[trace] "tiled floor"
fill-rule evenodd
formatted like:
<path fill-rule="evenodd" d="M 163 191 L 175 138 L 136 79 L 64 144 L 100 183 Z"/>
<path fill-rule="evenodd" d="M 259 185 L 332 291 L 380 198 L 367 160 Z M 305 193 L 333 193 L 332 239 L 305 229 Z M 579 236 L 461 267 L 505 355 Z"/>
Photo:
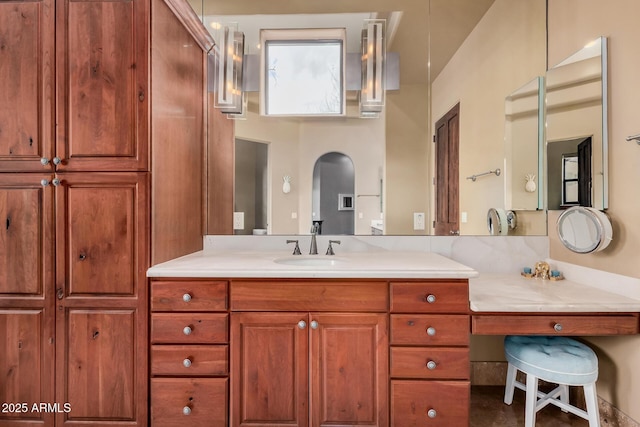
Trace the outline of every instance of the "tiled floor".
<path fill-rule="evenodd" d="M 471 393 L 470 427 L 524 427 L 524 391 L 515 390 L 514 401 L 512 405 L 503 404 L 504 387 L 492 386 L 473 386 Z M 565 413 L 553 405 L 549 405 L 537 413 L 536 427 L 588 427 L 588 421 L 574 415 Z"/>

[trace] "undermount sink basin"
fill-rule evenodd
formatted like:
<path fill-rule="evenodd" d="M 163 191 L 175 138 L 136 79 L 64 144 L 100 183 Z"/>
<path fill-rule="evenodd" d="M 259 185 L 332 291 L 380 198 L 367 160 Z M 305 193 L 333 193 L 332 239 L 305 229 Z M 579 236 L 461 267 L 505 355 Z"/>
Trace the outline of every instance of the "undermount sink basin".
<path fill-rule="evenodd" d="M 292 256 L 284 258 L 279 258 L 274 260 L 275 263 L 294 266 L 307 266 L 324 267 L 333 266 L 347 262 L 343 259 L 333 257 L 329 257 L 315 256 Z"/>

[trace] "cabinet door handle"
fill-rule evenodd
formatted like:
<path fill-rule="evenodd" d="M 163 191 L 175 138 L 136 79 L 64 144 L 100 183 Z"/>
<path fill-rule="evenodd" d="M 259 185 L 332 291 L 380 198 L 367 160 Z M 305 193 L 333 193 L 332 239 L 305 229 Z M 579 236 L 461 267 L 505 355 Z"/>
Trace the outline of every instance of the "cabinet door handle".
<path fill-rule="evenodd" d="M 183 296 L 183 301 L 187 303 L 191 301 L 192 297 L 189 293 L 185 293 Z"/>
<path fill-rule="evenodd" d="M 42 179 L 41 182 L 40 182 L 43 187 L 45 187 L 49 185 L 49 181 L 46 179 Z"/>
<path fill-rule="evenodd" d="M 53 158 L 53 162 L 56 166 L 61 164 L 62 163 L 62 159 L 56 156 L 56 157 Z"/>
<path fill-rule="evenodd" d="M 191 334 L 192 332 L 192 328 L 189 326 L 185 326 L 187 327 L 184 327 L 183 331 L 184 335 L 188 335 L 187 336 Z"/>
<path fill-rule="evenodd" d="M 62 288 L 58 288 L 57 291 L 57 298 L 60 300 L 62 300 L 64 296 L 64 290 Z"/>
<path fill-rule="evenodd" d="M 47 166 L 49 163 L 50 162 L 48 158 L 44 157 L 43 156 L 40 160 L 40 161 L 43 166 Z"/>
<path fill-rule="evenodd" d="M 313 320 L 310 324 L 311 328 L 315 330 L 316 329 L 317 329 L 319 325 L 317 321 Z"/>
<path fill-rule="evenodd" d="M 183 415 L 187 416 L 191 414 L 191 408 L 188 406 L 184 406 L 182 411 Z"/>
<path fill-rule="evenodd" d="M 563 326 L 559 323 L 555 323 L 553 327 L 553 329 L 557 332 L 561 332 L 563 330 Z"/>
<path fill-rule="evenodd" d="M 306 327 L 306 322 L 304 320 L 300 320 L 298 323 L 299 330 L 300 329 L 305 329 Z"/>
<path fill-rule="evenodd" d="M 187 368 L 191 367 L 192 363 L 193 362 L 189 359 L 191 358 L 185 358 L 183 361 L 183 365 L 186 369 Z"/>
<path fill-rule="evenodd" d="M 436 418 L 437 414 L 436 410 L 434 409 L 429 409 L 427 413 L 427 416 L 430 418 Z"/>
<path fill-rule="evenodd" d="M 57 178 L 54 178 L 52 181 L 52 185 L 57 187 L 61 185 L 61 180 Z"/>
<path fill-rule="evenodd" d="M 427 369 L 431 370 L 435 370 L 437 366 L 437 363 L 435 361 L 431 360 L 429 360 L 426 365 Z"/>
<path fill-rule="evenodd" d="M 433 327 L 428 327 L 426 331 L 428 336 L 435 336 L 436 334 L 436 329 Z"/>
<path fill-rule="evenodd" d="M 436 296 L 432 294 L 430 294 L 426 296 L 425 300 L 426 302 L 431 304 L 435 303 L 436 299 Z"/>

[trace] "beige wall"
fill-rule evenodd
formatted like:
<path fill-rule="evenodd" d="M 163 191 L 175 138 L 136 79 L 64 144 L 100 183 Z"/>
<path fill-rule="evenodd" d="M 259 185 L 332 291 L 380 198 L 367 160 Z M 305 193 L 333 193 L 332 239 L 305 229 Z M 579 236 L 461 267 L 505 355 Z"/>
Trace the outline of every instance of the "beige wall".
<path fill-rule="evenodd" d="M 581 48 L 589 41 L 601 36 L 608 37 L 609 63 L 609 207 L 608 212 L 614 227 L 614 240 L 604 252 L 587 255 L 580 255 L 572 253 L 562 247 L 555 233 L 550 232 L 550 255 L 554 259 L 634 277 L 640 277 L 640 270 L 636 267 L 640 256 L 640 225 L 638 221 L 640 202 L 638 195 L 640 147 L 634 142 L 625 141 L 626 136 L 640 133 L 640 122 L 638 118 L 638 100 L 640 96 L 640 86 L 638 78 L 640 33 L 637 28 L 637 18 L 640 14 L 640 3 L 636 0 L 617 0 L 613 2 L 601 0 L 554 0 L 549 3 L 549 64 L 553 65 Z M 599 395 L 636 420 L 640 420 L 640 337 L 610 337 L 606 338 L 595 338 L 588 340 L 598 348 L 600 363 Z M 557 220 L 558 212 L 549 212 L 550 231 Z"/>
<path fill-rule="evenodd" d="M 247 120 L 236 120 L 236 137 L 256 142 L 269 143 L 269 232 L 273 234 L 309 234 L 311 223 L 312 179 L 315 162 L 322 155 L 333 151 L 343 153 L 352 159 L 356 173 L 355 184 L 356 195 L 361 194 L 371 195 L 380 193 L 379 180 L 383 177 L 385 137 L 385 122 L 384 115 L 377 119 L 346 118 L 286 119 L 261 116 L 254 112 L 249 112 Z M 370 224 L 372 219 L 380 219 L 380 197 L 356 197 L 355 234 L 371 234 Z M 283 175 L 292 176 L 291 192 L 287 194 L 282 193 Z M 296 213 L 297 218 L 292 218 L 292 213 Z"/>
<path fill-rule="evenodd" d="M 434 123 L 456 104 L 460 102 L 460 212 L 467 212 L 468 222 L 460 224 L 461 235 L 478 235 L 487 234 L 486 217 L 488 209 L 492 207 L 505 207 L 505 179 L 511 179 L 503 174 L 499 177 L 492 175 L 480 178 L 475 183 L 465 177 L 499 168 L 504 170 L 505 158 L 505 97 L 536 77 L 544 74 L 546 69 L 545 54 L 545 0 L 528 1 L 496 0 L 483 18 L 433 83 L 432 102 L 432 122 Z M 545 235 L 544 213 L 532 214 L 528 218 L 540 216 L 539 226 L 530 225 L 530 229 L 536 229 Z"/>

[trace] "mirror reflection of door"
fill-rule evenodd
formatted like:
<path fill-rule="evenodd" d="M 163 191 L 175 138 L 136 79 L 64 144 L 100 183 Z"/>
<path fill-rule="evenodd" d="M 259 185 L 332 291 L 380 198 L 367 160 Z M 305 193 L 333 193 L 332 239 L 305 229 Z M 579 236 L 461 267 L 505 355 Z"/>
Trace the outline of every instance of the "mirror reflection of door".
<path fill-rule="evenodd" d="M 319 157 L 314 165 L 312 191 L 312 223 L 318 224 L 319 234 L 341 235 L 354 235 L 355 219 L 354 215 L 355 203 L 354 189 L 355 183 L 355 168 L 350 157 L 338 152 L 330 152 Z"/>
<path fill-rule="evenodd" d="M 435 144 L 436 168 L 435 174 L 436 178 L 435 197 L 436 208 L 435 219 L 435 235 L 459 235 L 459 160 L 459 103 L 436 122 Z"/>
<path fill-rule="evenodd" d="M 255 229 L 257 234 L 268 228 L 267 207 L 267 185 L 268 181 L 267 176 L 268 144 L 236 139 L 235 144 L 235 165 L 234 212 L 244 212 L 244 229 L 235 230 L 234 234 L 253 234 Z"/>
<path fill-rule="evenodd" d="M 549 142 L 547 147 L 548 169 L 548 208 L 556 210 L 578 205 L 592 208 L 592 137 L 582 137 Z"/>

